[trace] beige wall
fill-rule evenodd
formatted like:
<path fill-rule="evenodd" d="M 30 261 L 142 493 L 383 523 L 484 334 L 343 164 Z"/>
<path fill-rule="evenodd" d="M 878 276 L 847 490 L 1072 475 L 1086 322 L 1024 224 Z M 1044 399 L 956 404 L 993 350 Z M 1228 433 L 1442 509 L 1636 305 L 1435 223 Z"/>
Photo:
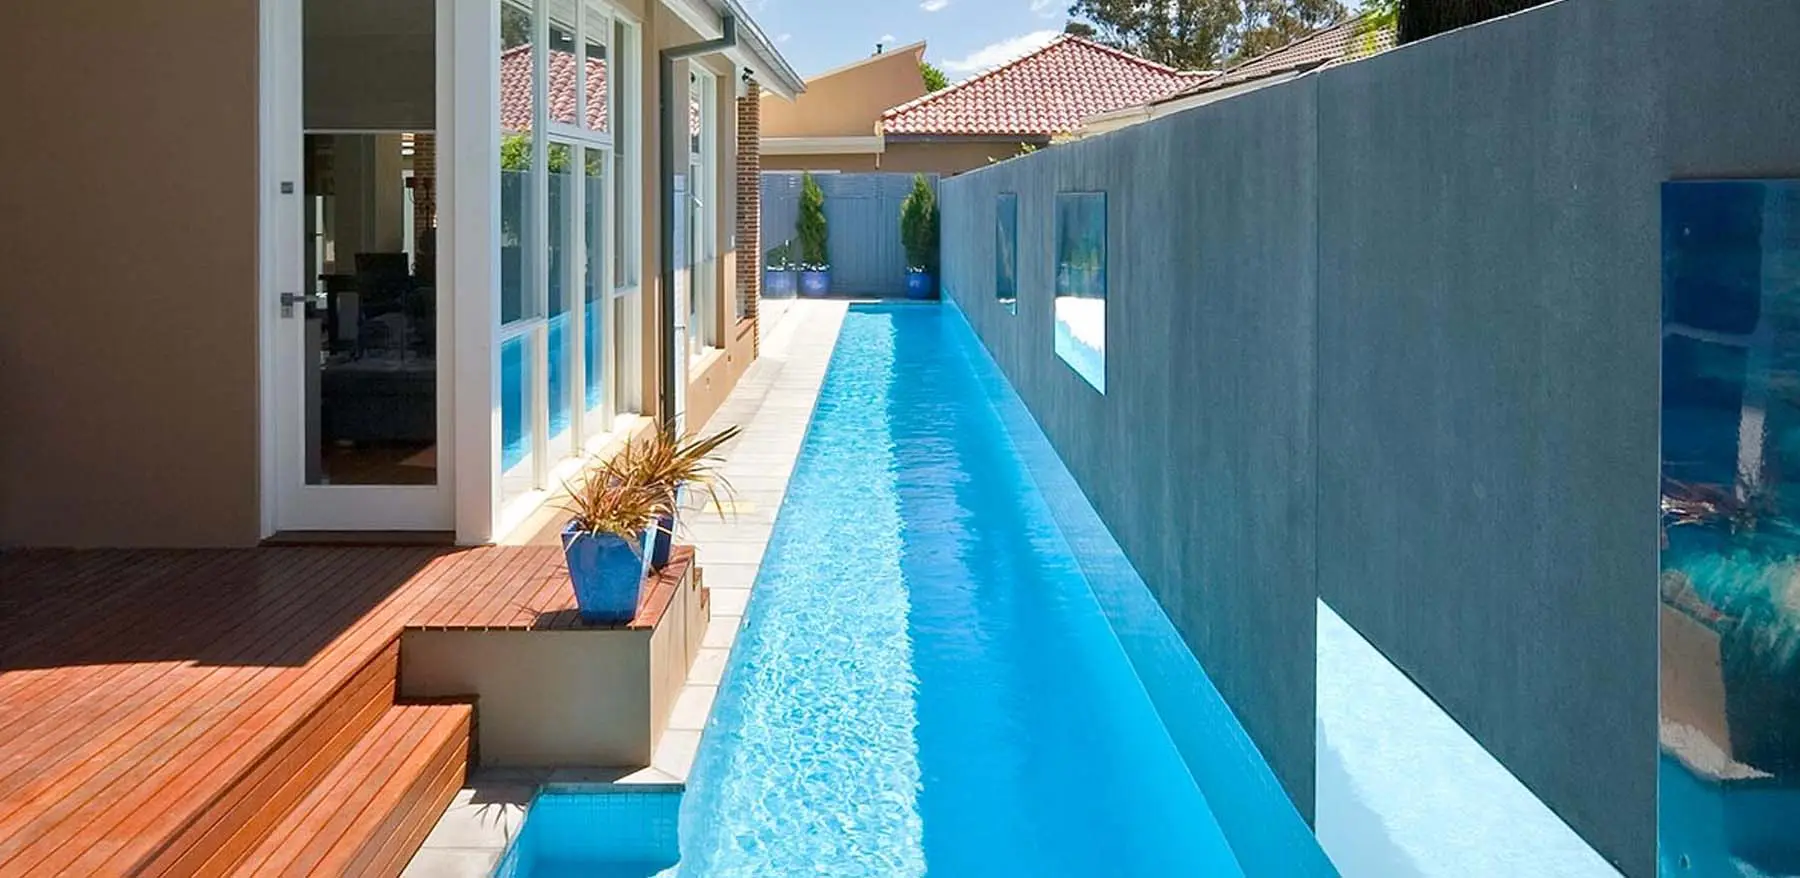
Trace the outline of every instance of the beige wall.
<path fill-rule="evenodd" d="M 0 141 L 0 437 L 0 545 L 242 545 L 259 538 L 257 364 L 257 4 L 240 0 L 1 2 L 0 105 L 6 107 L 5 135 Z"/>
<path fill-rule="evenodd" d="M 935 173 L 947 176 L 981 168 L 1019 154 L 1022 144 L 1020 140 L 963 140 L 946 139 L 927 141 L 888 141 L 882 154 L 762 155 L 762 169 L 766 171 L 803 171 Z"/>
<path fill-rule="evenodd" d="M 872 172 L 878 170 L 877 155 L 872 153 L 865 154 L 776 155 L 764 153 L 761 159 L 762 171 L 807 171 Z"/>
<path fill-rule="evenodd" d="M 947 176 L 985 167 L 992 163 L 1017 156 L 1026 137 L 1018 140 L 981 140 L 887 141 L 885 152 L 880 158 L 880 170 L 887 172 L 920 173 L 936 173 Z"/>
<path fill-rule="evenodd" d="M 927 94 L 919 64 L 924 54 L 924 43 L 892 51 L 806 81 L 806 91 L 792 102 L 767 94 L 762 101 L 762 137 L 783 137 L 873 136 L 883 111 Z"/>

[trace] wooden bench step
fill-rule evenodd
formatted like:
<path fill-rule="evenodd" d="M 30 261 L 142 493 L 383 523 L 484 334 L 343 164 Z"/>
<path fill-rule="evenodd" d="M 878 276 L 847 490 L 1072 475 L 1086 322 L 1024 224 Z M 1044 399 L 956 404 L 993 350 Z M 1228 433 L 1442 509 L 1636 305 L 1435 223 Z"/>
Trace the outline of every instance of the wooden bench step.
<path fill-rule="evenodd" d="M 261 840 L 231 873 L 242 878 L 273 876 L 398 876 L 465 781 L 473 721 L 473 707 L 466 703 L 400 704 L 390 707 L 344 756 Z"/>

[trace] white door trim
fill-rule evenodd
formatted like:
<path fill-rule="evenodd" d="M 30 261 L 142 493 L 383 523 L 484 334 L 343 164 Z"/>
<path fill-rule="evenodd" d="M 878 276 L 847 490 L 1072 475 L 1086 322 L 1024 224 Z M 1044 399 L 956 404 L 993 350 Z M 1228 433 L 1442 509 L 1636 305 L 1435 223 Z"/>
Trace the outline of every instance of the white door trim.
<path fill-rule="evenodd" d="M 301 243 L 304 230 L 303 0 L 259 0 L 259 270 L 258 309 L 261 481 L 261 532 L 265 537 L 282 530 L 450 530 L 455 526 L 458 465 L 454 416 L 457 382 L 451 269 L 457 248 L 446 230 L 444 202 L 450 202 L 455 183 L 445 171 L 453 131 L 442 114 L 457 83 L 448 76 L 451 68 L 449 25 L 453 3 L 466 6 L 467 0 L 436 0 L 438 29 L 438 122 L 440 230 L 437 246 L 437 484 L 430 486 L 307 486 L 304 470 L 303 352 L 299 340 L 304 317 L 282 319 L 279 304 L 282 293 L 307 293 Z"/>

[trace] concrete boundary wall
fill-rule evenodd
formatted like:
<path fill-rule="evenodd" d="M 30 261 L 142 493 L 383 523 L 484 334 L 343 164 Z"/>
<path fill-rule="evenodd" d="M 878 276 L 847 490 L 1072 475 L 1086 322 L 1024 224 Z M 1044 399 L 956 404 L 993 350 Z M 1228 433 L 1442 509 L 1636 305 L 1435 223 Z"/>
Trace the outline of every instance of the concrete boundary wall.
<path fill-rule="evenodd" d="M 1800 176 L 1800 5 L 1784 0 L 1567 0 L 1101 137 L 1053 148 L 942 182 L 944 283 L 1305 814 L 1313 808 L 1315 600 L 1324 599 L 1607 859 L 1631 877 L 1656 874 L 1658 443 L 1660 289 L 1659 184 L 1678 177 Z M 1107 393 L 1095 392 L 1052 352 L 1053 196 L 1081 188 L 1109 193 Z M 995 198 L 1018 193 L 1018 313 L 995 301 Z"/>

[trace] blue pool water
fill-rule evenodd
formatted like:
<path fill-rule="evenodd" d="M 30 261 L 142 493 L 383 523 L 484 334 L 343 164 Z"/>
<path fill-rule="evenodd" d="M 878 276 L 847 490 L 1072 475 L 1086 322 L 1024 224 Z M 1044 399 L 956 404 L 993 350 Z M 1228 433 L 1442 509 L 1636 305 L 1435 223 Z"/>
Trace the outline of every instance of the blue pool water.
<path fill-rule="evenodd" d="M 856 307 L 847 317 L 684 800 L 680 874 L 695 876 L 1035 876 L 1236 875 L 1245 874 L 1062 532 L 990 400 L 978 345 L 954 309 L 928 305 Z"/>
<path fill-rule="evenodd" d="M 596 792 L 577 787 L 546 787 L 532 800 L 526 821 L 495 873 L 495 878 L 644 878 L 672 868 L 678 857 L 678 818 L 681 796 L 679 789 L 640 788 L 629 791 Z"/>

